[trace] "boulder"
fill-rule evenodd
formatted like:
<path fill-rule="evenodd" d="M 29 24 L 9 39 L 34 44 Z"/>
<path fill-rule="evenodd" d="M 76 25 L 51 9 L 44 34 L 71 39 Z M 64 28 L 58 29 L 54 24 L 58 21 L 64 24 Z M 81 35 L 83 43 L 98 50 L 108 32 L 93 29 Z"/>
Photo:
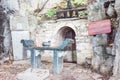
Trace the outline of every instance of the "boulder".
<path fill-rule="evenodd" d="M 103 3 L 99 2 L 95 2 L 93 3 L 87 6 L 89 7 L 87 7 L 88 13 L 88 21 L 96 21 L 101 20 L 106 18 L 105 12 L 104 8 Z M 96 18 L 96 16 L 97 16 L 97 17 Z"/>
<path fill-rule="evenodd" d="M 120 80 L 120 74 L 116 74 L 118 75 L 111 76 L 109 80 Z"/>
<path fill-rule="evenodd" d="M 115 9 L 117 13 L 118 17 L 120 17 L 120 0 L 115 0 Z"/>
<path fill-rule="evenodd" d="M 92 59 L 92 66 L 95 71 L 99 71 L 100 66 L 104 61 L 104 59 L 102 55 L 98 55 L 94 53 L 94 57 Z M 99 52 L 99 51 L 98 50 L 98 52 Z"/>
<path fill-rule="evenodd" d="M 109 56 L 110 57 L 106 59 L 108 60 L 104 60 L 106 61 L 102 64 L 101 64 L 100 68 L 100 72 L 105 75 L 108 74 L 110 74 L 112 70 L 113 66 L 113 62 L 114 58 L 115 57 Z"/>
<path fill-rule="evenodd" d="M 93 37 L 92 36 L 91 42 L 93 46 L 93 47 L 106 45 L 108 44 L 108 39 L 107 41 L 108 37 L 107 39 L 107 34 L 101 34 L 97 35 Z"/>

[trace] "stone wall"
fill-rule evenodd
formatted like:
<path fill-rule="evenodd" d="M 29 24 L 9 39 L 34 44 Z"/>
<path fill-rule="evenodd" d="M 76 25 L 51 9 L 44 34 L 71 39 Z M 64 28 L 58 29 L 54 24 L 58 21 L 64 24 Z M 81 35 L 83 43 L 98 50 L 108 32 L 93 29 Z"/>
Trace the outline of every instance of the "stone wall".
<path fill-rule="evenodd" d="M 86 23 L 87 25 L 87 20 L 83 19 L 79 20 L 72 20 L 72 19 L 70 20 L 66 19 L 54 21 L 55 20 L 46 21 L 42 22 L 42 24 L 41 25 L 37 25 L 37 23 L 32 20 L 36 20 L 35 19 L 34 17 L 30 17 L 28 21 L 28 17 L 15 16 L 11 18 L 11 30 L 14 31 L 28 31 L 30 35 L 29 38 L 35 41 L 37 47 L 38 46 L 42 46 L 42 42 L 51 40 L 51 47 L 58 47 L 61 43 L 62 41 L 60 40 L 61 36 L 61 34 L 59 32 L 60 29 L 67 26 L 68 27 L 72 28 L 75 31 L 76 35 L 75 40 L 76 38 L 76 46 L 77 62 L 79 64 L 83 64 L 81 63 L 85 62 L 86 57 L 89 58 L 91 58 L 92 54 L 92 50 L 90 42 L 90 37 L 88 35 L 87 27 Z M 49 58 L 49 62 L 50 61 L 54 60 L 52 58 L 52 54 L 50 54 L 48 57 L 48 53 L 51 53 L 50 51 L 46 51 L 46 54 L 42 55 L 45 56 L 45 55 Z M 42 58 L 45 59 L 46 59 L 46 57 Z"/>
<path fill-rule="evenodd" d="M 35 5 L 34 1 L 25 0 L 24 2 L 21 0 L 19 2 L 19 8 L 16 9 L 20 9 L 13 15 L 11 15 L 10 20 L 10 24 L 11 30 L 12 32 L 17 31 L 15 32 L 23 31 L 27 31 L 29 33 L 29 37 L 27 39 L 31 39 L 35 41 L 35 46 L 42 46 L 42 42 L 51 40 L 51 47 L 58 47 L 62 42 L 63 41 L 61 35 L 60 29 L 67 27 L 69 27 L 75 32 L 76 36 L 75 35 L 76 47 L 76 52 L 75 50 L 77 57 L 77 63 L 80 64 L 81 64 L 86 61 L 86 58 L 91 58 L 92 56 L 92 48 L 90 42 L 90 37 L 88 36 L 87 25 L 87 20 L 85 19 L 67 19 L 51 20 L 41 21 L 40 25 L 39 23 L 38 25 L 37 18 L 33 13 L 37 6 Z M 53 60 L 53 56 L 51 53 L 50 55 L 48 54 L 53 52 L 49 51 L 45 51 L 46 54 L 43 54 L 44 59 L 51 61 Z M 23 45 L 20 42 L 21 39 L 25 39 L 27 38 L 23 38 L 22 35 L 19 39 L 18 43 L 21 44 L 17 46 L 21 46 L 21 49 L 17 50 L 17 52 L 19 53 L 13 53 L 18 55 L 15 56 L 19 59 L 22 59 L 20 58 L 19 58 L 18 54 L 20 55 L 24 55 L 21 53 L 22 46 Z M 44 11 L 47 11 L 48 7 L 48 4 L 53 4 L 53 3 L 57 4 L 60 3 L 60 0 L 56 0 L 55 3 L 53 0 L 49 0 L 53 2 L 48 2 L 43 11 L 41 14 L 45 12 Z M 71 52 L 67 51 L 66 54 Z M 40 5 L 43 2 L 39 2 Z M 55 5 L 53 5 L 48 8 L 50 8 Z M 13 40 L 13 42 L 16 42 L 16 40 Z M 13 50 L 16 50 L 15 48 L 14 46 Z M 72 56 L 70 55 L 71 56 L 66 56 L 68 57 Z M 45 2 L 44 0 L 43 4 Z M 48 58 L 45 57 L 47 56 Z M 24 33 L 23 35 L 25 35 Z M 17 37 L 17 34 L 16 35 Z M 48 59 L 49 58 L 51 59 Z"/>
<path fill-rule="evenodd" d="M 38 46 L 41 46 L 41 42 L 45 41 L 49 41 L 50 39 L 51 43 L 51 47 L 56 47 L 60 45 L 61 43 L 61 37 L 62 37 L 60 33 L 59 32 L 60 29 L 65 27 L 69 27 L 71 28 L 75 31 L 76 37 L 75 36 L 76 42 L 76 46 L 77 62 L 79 64 L 81 64 L 85 62 L 86 58 L 91 58 L 92 56 L 92 48 L 90 42 L 90 37 L 88 35 L 87 27 L 86 23 L 87 25 L 87 20 L 85 19 L 78 20 L 74 20 L 62 19 L 64 20 L 60 20 L 54 21 L 55 20 L 50 21 L 46 21 L 42 23 L 41 28 L 39 25 L 40 29 L 39 28 L 37 32 L 38 32 L 37 35 L 38 36 L 40 37 L 37 37 Z M 70 54 L 70 52 L 67 52 L 67 54 Z M 48 56 L 49 54 L 47 53 L 46 55 Z M 52 60 L 53 59 L 49 60 L 52 61 Z M 50 55 L 51 57 L 51 54 Z"/>

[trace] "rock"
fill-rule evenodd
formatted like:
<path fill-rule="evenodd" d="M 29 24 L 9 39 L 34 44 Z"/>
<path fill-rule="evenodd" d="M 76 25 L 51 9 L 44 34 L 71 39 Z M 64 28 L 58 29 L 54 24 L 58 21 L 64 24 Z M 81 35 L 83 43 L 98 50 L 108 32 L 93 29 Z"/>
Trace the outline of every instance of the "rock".
<path fill-rule="evenodd" d="M 114 49 L 113 50 L 115 51 L 112 51 L 116 54 L 115 57 L 113 71 L 113 75 L 120 74 L 120 44 L 119 46 L 120 42 L 120 19 L 119 21 L 119 28 L 118 26 L 117 31 L 114 42 Z M 119 4 L 119 1 L 118 2 Z"/>
<path fill-rule="evenodd" d="M 94 21 L 101 20 L 106 18 L 104 7 L 102 3 L 100 2 L 95 2 L 91 4 L 90 5 L 89 4 L 87 8 L 88 10 L 88 20 L 90 21 Z M 97 17 L 96 18 L 96 16 L 97 16 Z"/>
<path fill-rule="evenodd" d="M 92 78 L 95 80 L 103 80 L 99 78 L 103 77 L 101 75 L 96 73 L 92 73 Z"/>
<path fill-rule="evenodd" d="M 108 42 L 107 38 L 107 34 L 101 34 L 97 35 L 93 37 L 92 36 L 91 42 L 93 46 L 94 47 L 98 46 L 107 45 L 108 43 L 106 42 Z"/>
<path fill-rule="evenodd" d="M 112 47 L 106 47 L 106 50 L 107 54 L 112 54 Z"/>
<path fill-rule="evenodd" d="M 120 0 L 115 0 L 115 9 L 117 13 L 118 17 L 120 17 Z"/>
<path fill-rule="evenodd" d="M 106 50 L 105 46 L 107 45 L 107 34 L 99 34 L 101 35 L 96 35 L 96 36 L 92 38 L 93 50 L 94 53 L 93 54 L 94 58 L 93 56 L 92 62 L 92 66 L 94 70 L 99 71 L 101 64 L 103 64 L 105 60 L 106 56 Z"/>
<path fill-rule="evenodd" d="M 115 11 L 114 6 L 113 8 L 112 4 L 109 4 L 109 6 L 107 10 L 107 12 L 108 16 L 112 17 L 114 15 Z"/>
<path fill-rule="evenodd" d="M 99 56 L 103 56 L 104 53 L 105 55 L 105 50 L 103 46 L 98 46 L 93 48 L 95 54 Z"/>
<path fill-rule="evenodd" d="M 92 66 L 95 71 L 99 71 L 100 66 L 104 61 L 104 60 L 103 56 L 95 55 L 94 56 L 92 60 Z"/>
<path fill-rule="evenodd" d="M 110 67 L 106 64 L 102 64 L 100 67 L 100 72 L 105 75 L 106 74 L 108 74 L 110 72 L 111 68 L 112 67 Z"/>
<path fill-rule="evenodd" d="M 39 69 L 34 69 L 30 68 L 25 71 L 18 74 L 17 75 L 17 79 L 20 80 L 47 80 L 49 77 L 49 70 Z"/>
<path fill-rule="evenodd" d="M 120 80 L 120 74 L 118 74 L 114 76 L 111 76 L 109 80 Z"/>
<path fill-rule="evenodd" d="M 113 65 L 114 57 L 110 56 L 109 57 L 100 67 L 100 72 L 105 75 L 107 74 L 111 74 L 112 69 Z"/>
<path fill-rule="evenodd" d="M 85 60 L 87 64 L 91 64 L 91 58 L 87 58 L 87 56 Z"/>

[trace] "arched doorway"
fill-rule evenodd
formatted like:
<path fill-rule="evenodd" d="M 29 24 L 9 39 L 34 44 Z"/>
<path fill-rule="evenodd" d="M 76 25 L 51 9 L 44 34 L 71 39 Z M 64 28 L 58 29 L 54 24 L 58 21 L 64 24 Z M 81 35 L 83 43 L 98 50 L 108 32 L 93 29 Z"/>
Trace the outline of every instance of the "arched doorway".
<path fill-rule="evenodd" d="M 77 58 L 76 60 L 77 56 L 76 58 L 76 44 L 75 35 L 76 37 L 75 31 L 71 28 L 67 26 L 65 26 L 63 27 L 59 30 L 59 34 L 58 32 L 60 39 L 61 37 L 61 41 L 63 41 L 67 38 L 70 38 L 74 40 L 74 42 L 71 47 L 67 47 L 66 49 L 66 53 L 67 53 L 65 57 L 64 56 L 64 61 L 67 62 L 72 62 L 76 63 Z"/>

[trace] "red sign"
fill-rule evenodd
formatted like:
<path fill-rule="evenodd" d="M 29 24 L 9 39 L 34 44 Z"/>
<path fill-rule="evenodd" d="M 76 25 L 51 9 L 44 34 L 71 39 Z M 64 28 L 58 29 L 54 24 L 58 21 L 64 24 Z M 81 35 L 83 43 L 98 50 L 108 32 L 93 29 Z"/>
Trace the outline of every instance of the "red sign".
<path fill-rule="evenodd" d="M 88 34 L 91 35 L 102 34 L 106 33 L 110 33 L 111 31 L 111 24 L 110 20 L 100 20 L 102 21 L 97 21 L 88 23 Z"/>

